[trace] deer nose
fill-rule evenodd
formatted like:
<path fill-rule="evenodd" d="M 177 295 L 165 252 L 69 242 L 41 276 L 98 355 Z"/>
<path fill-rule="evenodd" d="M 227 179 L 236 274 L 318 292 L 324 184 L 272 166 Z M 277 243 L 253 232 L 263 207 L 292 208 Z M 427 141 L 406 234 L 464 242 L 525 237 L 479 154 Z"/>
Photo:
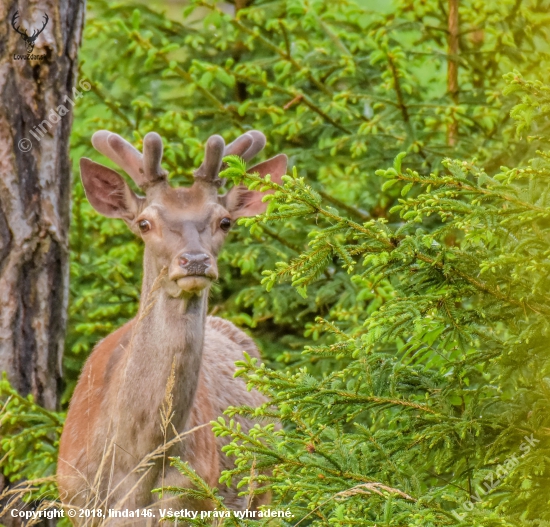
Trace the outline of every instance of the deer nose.
<path fill-rule="evenodd" d="M 210 260 L 209 256 L 203 253 L 196 254 L 188 253 L 184 253 L 179 256 L 178 261 L 180 267 L 185 270 L 188 276 L 197 275 L 205 275 L 207 270 L 210 266 Z"/>

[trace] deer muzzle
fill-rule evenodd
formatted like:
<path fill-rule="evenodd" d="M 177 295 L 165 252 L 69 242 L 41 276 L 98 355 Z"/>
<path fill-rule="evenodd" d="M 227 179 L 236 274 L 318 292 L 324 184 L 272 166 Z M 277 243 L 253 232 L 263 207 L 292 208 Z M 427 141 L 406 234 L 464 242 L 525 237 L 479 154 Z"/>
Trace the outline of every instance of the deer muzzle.
<path fill-rule="evenodd" d="M 196 254 L 184 253 L 179 256 L 178 261 L 179 267 L 185 272 L 186 276 L 207 276 L 211 267 L 210 262 L 210 257 L 205 254 Z"/>
<path fill-rule="evenodd" d="M 212 280 L 217 279 L 217 269 L 214 261 L 209 255 L 202 253 L 183 253 L 178 256 L 172 264 L 169 275 L 170 280 L 175 281 L 181 290 L 193 292 L 202 290 L 210 284 Z"/>

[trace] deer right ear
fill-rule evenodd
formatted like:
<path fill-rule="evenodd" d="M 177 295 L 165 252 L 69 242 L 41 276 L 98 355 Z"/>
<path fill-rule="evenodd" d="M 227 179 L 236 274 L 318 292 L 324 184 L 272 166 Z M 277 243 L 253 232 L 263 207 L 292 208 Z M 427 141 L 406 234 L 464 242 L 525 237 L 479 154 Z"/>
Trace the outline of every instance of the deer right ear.
<path fill-rule="evenodd" d="M 121 176 L 113 170 L 97 163 L 87 158 L 82 158 L 80 161 L 81 177 L 87 198 L 95 210 L 101 214 L 108 217 L 121 218 L 128 222 L 133 221 L 139 212 L 141 198 L 136 195 L 130 188 Z"/>
<path fill-rule="evenodd" d="M 269 190 L 265 192 L 256 191 L 247 189 L 244 185 L 237 185 L 230 190 L 225 198 L 225 206 L 230 213 L 233 219 L 244 217 L 248 217 L 264 213 L 268 204 L 262 201 L 264 196 L 273 192 Z M 262 178 L 269 174 L 271 175 L 271 181 L 280 185 L 282 184 L 282 177 L 286 172 L 288 159 L 285 154 L 279 154 L 267 160 L 248 169 L 247 172 L 252 173 L 258 173 Z"/>

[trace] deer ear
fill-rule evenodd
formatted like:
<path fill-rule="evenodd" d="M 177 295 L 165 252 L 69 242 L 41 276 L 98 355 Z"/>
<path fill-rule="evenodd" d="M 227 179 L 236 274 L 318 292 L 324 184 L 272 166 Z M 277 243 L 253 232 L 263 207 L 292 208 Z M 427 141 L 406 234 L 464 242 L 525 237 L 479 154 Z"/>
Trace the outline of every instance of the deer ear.
<path fill-rule="evenodd" d="M 137 216 L 141 199 L 133 192 L 124 180 L 117 172 L 86 158 L 80 160 L 81 177 L 87 198 L 96 211 L 105 216 L 123 219 L 127 221 L 131 221 Z"/>
<path fill-rule="evenodd" d="M 240 185 L 232 188 L 227 195 L 226 200 L 226 207 L 233 219 L 257 215 L 265 212 L 268 204 L 261 200 L 265 195 L 273 193 L 270 191 L 262 192 L 247 189 L 244 185 Z M 286 172 L 288 157 L 284 154 L 280 154 L 268 160 L 252 167 L 246 172 L 253 173 L 257 173 L 264 178 L 267 174 L 271 174 L 271 181 L 280 185 L 282 182 L 282 177 Z"/>

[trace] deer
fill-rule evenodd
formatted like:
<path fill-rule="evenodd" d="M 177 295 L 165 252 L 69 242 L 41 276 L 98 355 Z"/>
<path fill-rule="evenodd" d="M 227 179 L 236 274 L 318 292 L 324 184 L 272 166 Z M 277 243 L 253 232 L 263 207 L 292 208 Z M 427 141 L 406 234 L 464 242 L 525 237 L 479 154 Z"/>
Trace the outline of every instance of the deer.
<path fill-rule="evenodd" d="M 19 17 L 19 13 L 20 12 L 16 11 L 12 18 L 11 24 L 13 29 L 19 34 L 26 44 L 26 49 L 27 53 L 32 53 L 34 49 L 35 43 L 38 37 L 44 30 L 49 20 L 48 15 L 44 13 L 43 17 L 44 19 L 43 26 L 39 29 L 34 29 L 32 35 L 28 35 L 27 30 L 20 31 L 19 26 L 16 27 L 17 18 Z"/>
<path fill-rule="evenodd" d="M 150 131 L 143 139 L 143 154 L 117 134 L 101 129 L 92 136 L 92 146 L 127 173 L 141 192 L 136 194 L 118 172 L 87 158 L 80 159 L 81 179 L 87 198 L 94 209 L 106 217 L 122 219 L 144 243 L 143 276 L 140 301 L 136 317 L 99 342 L 85 363 L 70 403 L 60 442 L 57 475 L 60 497 L 65 507 L 77 509 L 150 510 L 162 503 L 195 511 L 212 509 L 212 503 L 184 498 L 159 496 L 151 491 L 162 486 L 190 487 L 192 483 L 164 461 L 170 456 L 178 456 L 189 464 L 201 478 L 213 487 L 217 486 L 221 472 L 233 466 L 233 461 L 221 451 L 230 439 L 215 436 L 209 423 L 219 417 L 230 406 L 258 407 L 267 400 L 256 390 L 248 390 L 244 380 L 234 376 L 236 361 L 243 359 L 243 352 L 259 360 L 260 355 L 252 339 L 229 321 L 207 314 L 209 289 L 218 276 L 217 257 L 227 234 L 238 218 L 252 216 L 265 212 L 267 205 L 262 199 L 269 191 L 249 190 L 245 185 L 236 185 L 223 195 L 219 193 L 224 181 L 219 176 L 224 156 L 238 155 L 247 163 L 265 147 L 266 137 L 255 129 L 244 133 L 228 145 L 220 135 L 212 135 L 206 142 L 203 162 L 194 173 L 194 183 L 188 187 L 172 187 L 162 166 L 163 143 L 159 134 Z M 247 170 L 280 184 L 287 168 L 287 155 L 279 154 Z M 219 491 L 227 506 L 236 510 L 256 507 L 270 500 L 262 494 L 251 506 L 235 487 L 222 486 Z M 161 413 L 172 376 L 170 437 L 163 436 Z M 123 525 L 123 519 L 102 521 L 77 516 L 71 519 L 75 525 Z M 130 525 L 158 525 L 159 510 L 154 518 L 131 519 Z M 237 415 L 237 420 L 246 432 L 255 424 L 247 418 Z"/>

